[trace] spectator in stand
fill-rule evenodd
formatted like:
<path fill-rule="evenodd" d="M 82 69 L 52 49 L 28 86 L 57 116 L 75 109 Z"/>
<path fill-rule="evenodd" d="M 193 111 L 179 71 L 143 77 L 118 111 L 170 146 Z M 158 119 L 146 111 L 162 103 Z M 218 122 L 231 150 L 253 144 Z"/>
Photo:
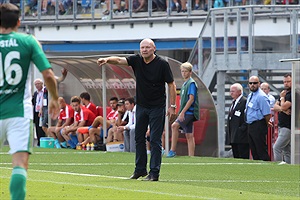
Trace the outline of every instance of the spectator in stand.
<path fill-rule="evenodd" d="M 73 0 L 63 0 L 62 3 L 59 4 L 59 12 L 61 15 L 65 15 L 63 14 L 68 15 L 73 13 L 72 7 L 73 9 Z"/>
<path fill-rule="evenodd" d="M 132 12 L 136 12 L 134 13 L 139 12 L 146 12 L 147 10 L 147 5 L 148 5 L 146 0 L 136 0 L 136 3 L 134 4 L 137 4 L 136 8 L 132 10 L 134 11 Z"/>
<path fill-rule="evenodd" d="M 156 11 L 166 11 L 167 6 L 168 8 L 167 2 L 168 4 L 168 0 L 153 0 L 153 5 L 154 3 L 156 7 Z M 153 11 L 155 11 L 154 8 Z"/>
<path fill-rule="evenodd" d="M 187 6 L 186 8 L 187 2 L 187 0 L 177 0 L 175 3 L 177 11 L 177 13 L 183 12 L 183 13 L 187 12 Z"/>
<path fill-rule="evenodd" d="M 118 105 L 118 117 L 116 121 L 113 125 L 113 127 L 108 130 L 107 143 L 110 142 L 114 142 L 123 141 L 124 139 L 123 134 L 123 130 L 119 131 L 118 132 L 118 127 L 121 126 L 126 125 L 128 122 L 128 112 L 125 107 L 125 101 L 124 99 L 120 99 L 118 102 L 117 107 Z"/>
<path fill-rule="evenodd" d="M 245 120 L 248 125 L 248 131 L 249 145 L 252 155 L 253 159 L 256 160 L 271 161 L 267 151 L 266 137 L 268 132 L 268 126 L 271 126 L 270 117 L 271 119 L 271 112 L 269 100 L 266 94 L 259 88 L 260 84 L 258 76 L 250 76 L 248 84 L 249 84 L 249 88 L 251 92 L 248 96 L 246 105 L 245 114 Z"/>
<path fill-rule="evenodd" d="M 47 14 L 48 6 L 49 5 L 54 8 L 55 8 L 55 2 L 57 1 L 53 0 L 42 0 L 42 2 L 41 6 L 42 6 L 41 10 L 41 14 L 43 15 Z"/>
<path fill-rule="evenodd" d="M 79 127 L 90 126 L 93 122 L 95 118 L 96 117 L 94 113 L 80 104 L 80 98 L 74 95 L 71 99 L 71 104 L 74 110 L 74 123 L 70 126 L 65 126 L 61 131 L 63 138 L 67 141 L 71 148 L 75 149 L 78 142 L 80 143 L 89 136 L 86 134 L 77 133 L 77 130 Z"/>
<path fill-rule="evenodd" d="M 88 92 L 84 92 L 80 94 L 81 101 L 84 106 L 92 111 L 95 115 L 96 117 L 98 114 L 98 112 L 95 104 L 90 101 L 90 94 Z"/>
<path fill-rule="evenodd" d="M 48 11 L 48 10 L 53 13 L 55 12 L 55 6 L 56 0 L 41 0 L 41 15 L 44 15 L 49 14 Z M 25 15 L 29 13 L 30 10 L 32 12 L 32 16 L 34 16 L 34 17 L 38 15 L 37 2 L 37 0 L 30 0 L 28 4 L 25 7 Z M 50 9 L 48 9 L 48 4 L 50 7 Z M 61 2 L 60 3 L 61 5 Z"/>
<path fill-rule="evenodd" d="M 229 141 L 232 147 L 233 157 L 236 158 L 249 159 L 249 146 L 247 130 L 247 125 L 244 118 L 244 112 L 247 99 L 243 96 L 243 88 L 241 84 L 239 83 L 234 83 L 230 88 L 230 94 L 233 100 L 229 110 L 227 122 L 227 127 L 228 131 L 227 132 L 229 135 Z"/>
<path fill-rule="evenodd" d="M 136 151 L 135 142 L 135 116 L 136 108 L 134 100 L 134 98 L 127 98 L 125 101 L 125 106 L 128 113 L 128 122 L 126 125 L 122 126 L 118 126 L 117 131 L 120 132 L 124 132 L 124 142 L 125 152 L 134 152 Z"/>
<path fill-rule="evenodd" d="M 283 81 L 284 85 L 284 90 L 280 93 L 280 97 L 279 101 L 277 101 L 274 107 L 275 111 L 279 112 L 278 116 L 279 124 L 279 132 L 278 137 L 273 147 L 274 153 L 274 160 L 277 161 L 283 161 L 279 164 L 291 163 L 291 113 L 292 99 L 291 95 L 292 79 L 290 72 L 289 74 L 284 75 Z"/>
<path fill-rule="evenodd" d="M 180 66 L 181 74 L 185 82 L 183 84 L 180 91 L 180 108 L 178 117 L 172 125 L 171 124 L 172 130 L 172 139 L 171 148 L 167 156 L 169 158 L 176 156 L 176 150 L 179 133 L 179 129 L 182 128 L 183 132 L 187 140 L 188 146 L 188 156 L 194 156 L 195 147 L 195 143 L 193 131 L 193 122 L 199 119 L 199 108 L 198 93 L 198 89 L 197 85 L 195 81 L 192 77 L 192 66 L 189 62 L 185 62 Z"/>
<path fill-rule="evenodd" d="M 194 8 L 195 10 L 199 10 L 200 8 L 200 0 L 195 0 L 195 4 Z"/>
<path fill-rule="evenodd" d="M 37 0 L 29 0 L 25 3 L 28 3 L 25 5 L 24 12 L 26 16 L 31 14 L 35 16 L 36 15 L 37 5 Z"/>
<path fill-rule="evenodd" d="M 55 140 L 55 144 L 56 148 L 61 148 L 61 143 L 64 148 L 66 148 L 67 147 L 66 142 L 62 136 L 61 135 L 61 131 L 64 127 L 69 126 L 73 123 L 74 119 L 74 111 L 71 105 L 66 104 L 66 103 L 63 97 L 59 97 L 58 99 L 59 109 L 60 107 L 60 112 L 56 126 L 49 127 L 48 129 L 48 133 L 47 135 L 54 138 Z"/>
<path fill-rule="evenodd" d="M 89 128 L 89 132 L 90 142 L 96 144 L 98 140 L 104 139 L 102 138 L 106 136 L 103 135 L 103 130 L 101 126 L 103 125 L 104 121 L 103 117 L 101 116 L 97 116 L 99 117 L 96 117 L 92 124 Z M 115 123 L 118 118 L 118 111 L 117 107 L 118 99 L 117 97 L 112 97 L 110 100 L 110 105 L 112 109 L 110 113 L 107 114 L 106 121 L 106 125 L 107 131 L 111 128 L 112 128 L 114 123 Z"/>
<path fill-rule="evenodd" d="M 128 0 L 125 0 L 125 7 L 123 11 L 121 4 L 121 0 L 114 0 L 115 4 L 116 4 L 117 8 L 114 13 L 117 15 L 119 14 L 126 13 L 128 12 L 129 4 Z M 105 15 L 109 15 L 110 13 L 111 5 L 110 5 L 112 0 L 105 0 L 106 6 L 106 10 L 102 13 Z"/>

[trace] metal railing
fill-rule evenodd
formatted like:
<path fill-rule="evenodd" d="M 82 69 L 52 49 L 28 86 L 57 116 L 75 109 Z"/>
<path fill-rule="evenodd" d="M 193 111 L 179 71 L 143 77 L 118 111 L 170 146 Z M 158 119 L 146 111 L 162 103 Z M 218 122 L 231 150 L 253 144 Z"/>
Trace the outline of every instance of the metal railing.
<path fill-rule="evenodd" d="M 242 6 L 212 9 L 208 12 L 209 13 L 197 40 L 188 60 L 194 64 L 196 72 L 201 77 L 208 64 L 217 68 L 220 66 L 230 68 L 232 57 L 229 55 L 234 55 L 235 62 L 242 70 L 242 57 L 246 57 L 250 64 L 250 68 L 254 66 L 254 54 L 259 53 L 290 53 L 292 58 L 297 58 L 300 51 L 299 21 L 300 5 L 278 6 L 269 5 L 271 6 Z M 266 37 L 260 34 L 261 25 L 258 20 L 264 20 L 264 24 L 269 28 L 280 31 L 281 28 L 285 30 L 276 34 L 265 31 Z M 223 56 L 222 63 L 218 63 L 216 58 L 219 54 Z M 279 29 L 277 23 L 280 21 L 284 26 Z M 266 48 L 264 44 L 268 44 L 270 48 Z"/>
<path fill-rule="evenodd" d="M 131 19 L 134 18 L 146 18 L 161 17 L 165 18 L 176 17 L 182 17 L 189 18 L 195 16 L 206 16 L 208 12 L 214 5 L 214 0 L 208 0 L 206 5 L 203 1 L 200 5 L 195 5 L 194 0 L 187 0 L 186 12 L 181 6 L 177 7 L 175 3 L 171 0 L 163 1 L 165 0 L 152 0 L 146 1 L 144 9 L 140 10 L 141 12 L 137 12 L 137 0 L 123 0 L 118 6 L 114 3 L 107 3 L 103 0 L 71 0 L 71 4 L 63 4 L 64 1 L 58 0 L 45 4 L 40 0 L 36 1 L 36 4 L 29 0 L 22 0 L 18 1 L 14 0 L 0 0 L 0 3 L 12 2 L 20 6 L 22 13 L 22 21 L 37 21 L 37 22 L 45 20 L 70 20 L 74 21 L 83 19 L 87 19 L 92 21 L 97 20 L 111 20 L 123 18 Z M 239 6 L 242 4 L 240 0 L 225 0 L 225 6 Z M 264 0 L 250 0 L 249 5 L 265 4 Z M 279 0 L 270 0 L 270 5 L 275 5 L 282 2 Z M 300 0 L 292 0 L 294 4 L 299 4 Z M 289 4 L 289 1 L 285 1 L 286 4 Z M 113 2 L 112 0 L 108 0 L 107 2 Z M 107 10 L 111 11 L 105 13 L 103 13 Z"/>

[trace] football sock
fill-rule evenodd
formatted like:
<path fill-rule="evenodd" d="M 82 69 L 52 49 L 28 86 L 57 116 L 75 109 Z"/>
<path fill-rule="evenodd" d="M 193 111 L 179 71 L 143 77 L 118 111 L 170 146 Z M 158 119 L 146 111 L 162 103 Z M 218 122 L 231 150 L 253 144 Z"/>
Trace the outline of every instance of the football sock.
<path fill-rule="evenodd" d="M 58 139 L 56 139 L 54 143 L 56 148 L 61 148 L 60 143 Z"/>
<path fill-rule="evenodd" d="M 12 171 L 12 173 L 10 183 L 10 187 L 9 187 L 12 200 L 24 200 L 26 195 L 26 186 L 27 172 L 24 168 L 20 167 L 14 167 Z"/>
<path fill-rule="evenodd" d="M 65 141 L 63 142 L 61 142 L 61 146 L 65 148 L 67 148 L 67 142 Z"/>
<path fill-rule="evenodd" d="M 71 139 L 67 141 L 69 142 L 68 143 L 72 149 L 75 149 L 76 147 L 76 143 L 75 145 Z"/>

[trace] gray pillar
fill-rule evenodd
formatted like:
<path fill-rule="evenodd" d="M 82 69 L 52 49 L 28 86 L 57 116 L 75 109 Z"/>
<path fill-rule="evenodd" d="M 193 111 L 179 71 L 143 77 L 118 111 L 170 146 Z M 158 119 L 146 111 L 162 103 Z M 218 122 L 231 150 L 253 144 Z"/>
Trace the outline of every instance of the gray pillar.
<path fill-rule="evenodd" d="M 217 106 L 216 104 L 218 119 L 218 141 L 219 153 L 219 157 L 221 157 L 224 155 L 225 147 L 225 94 L 225 81 L 226 71 L 218 71 L 217 74 Z"/>
<path fill-rule="evenodd" d="M 249 73 L 249 77 L 254 76 L 258 76 L 258 70 L 251 70 Z"/>
<path fill-rule="evenodd" d="M 107 126 L 106 124 L 107 120 L 106 118 L 107 114 L 106 109 L 107 105 L 106 88 L 106 65 L 103 65 L 102 68 L 102 82 L 103 80 L 102 85 L 103 83 L 102 90 L 102 96 L 103 94 L 102 98 L 103 116 L 103 126 L 102 124 L 103 132 L 103 143 L 106 143 L 105 137 L 107 134 Z"/>

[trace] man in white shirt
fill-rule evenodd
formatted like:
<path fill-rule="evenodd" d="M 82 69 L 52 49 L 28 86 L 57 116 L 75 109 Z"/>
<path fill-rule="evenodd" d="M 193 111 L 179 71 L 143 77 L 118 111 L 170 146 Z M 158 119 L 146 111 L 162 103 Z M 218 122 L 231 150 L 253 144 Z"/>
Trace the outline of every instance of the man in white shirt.
<path fill-rule="evenodd" d="M 274 96 L 270 94 L 270 88 L 268 83 L 265 82 L 261 84 L 260 87 L 268 97 L 270 101 L 270 104 L 271 110 L 274 106 L 275 102 L 275 98 Z"/>
<path fill-rule="evenodd" d="M 274 109 L 275 101 L 276 101 L 274 96 L 270 94 L 270 88 L 268 83 L 264 82 L 260 85 L 260 87 L 264 92 L 267 96 L 270 102 L 271 113 L 272 115 L 271 119 L 270 119 L 272 123 L 274 120 Z"/>
<path fill-rule="evenodd" d="M 134 98 L 128 98 L 126 99 L 125 100 L 125 107 L 128 113 L 129 119 L 128 118 L 128 123 L 124 126 L 120 126 L 119 125 L 118 130 L 124 130 L 124 147 L 125 147 L 124 151 L 127 152 L 134 152 L 136 151 L 135 138 L 135 118 L 136 108 L 134 100 Z"/>
<path fill-rule="evenodd" d="M 34 80 L 34 84 L 36 88 L 36 91 L 35 91 L 33 96 L 32 97 L 33 110 L 34 116 L 33 121 L 35 125 L 37 140 L 38 141 L 37 146 L 40 146 L 40 139 L 41 137 L 45 137 L 45 133 L 42 128 L 42 122 L 39 122 L 42 120 L 42 116 L 39 114 L 43 106 L 43 91 L 44 87 L 43 80 L 39 78 Z"/>

